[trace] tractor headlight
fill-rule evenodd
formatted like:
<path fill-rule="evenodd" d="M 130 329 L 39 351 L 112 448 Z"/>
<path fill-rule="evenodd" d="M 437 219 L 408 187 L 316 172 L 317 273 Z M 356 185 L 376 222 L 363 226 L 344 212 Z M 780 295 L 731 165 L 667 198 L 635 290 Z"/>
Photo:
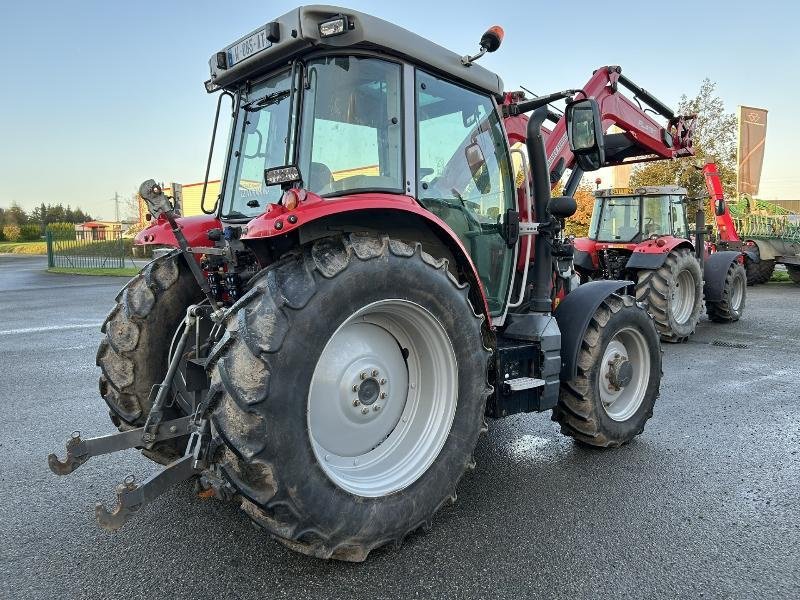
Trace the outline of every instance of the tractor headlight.
<path fill-rule="evenodd" d="M 325 38 L 340 35 L 346 32 L 348 29 L 352 29 L 347 17 L 341 15 L 323 22 L 319 24 L 320 37 Z"/>

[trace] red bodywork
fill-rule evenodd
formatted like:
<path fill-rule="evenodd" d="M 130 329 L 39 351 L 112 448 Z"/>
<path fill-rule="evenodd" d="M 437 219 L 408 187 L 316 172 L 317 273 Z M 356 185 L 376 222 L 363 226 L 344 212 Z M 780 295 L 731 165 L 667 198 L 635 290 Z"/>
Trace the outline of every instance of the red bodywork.
<path fill-rule="evenodd" d="M 605 66 L 596 70 L 591 78 L 582 88 L 586 95 L 597 100 L 603 122 L 603 130 L 607 131 L 612 125 L 619 127 L 637 146 L 636 156 L 627 157 L 624 164 L 693 156 L 692 137 L 695 118 L 691 116 L 677 116 L 669 121 L 666 128 L 661 125 L 634 102 L 621 93 L 618 85 L 621 69 L 615 66 Z M 562 116 L 552 130 L 543 127 L 548 163 L 552 171 L 558 167 L 562 159 L 561 171 L 573 168 L 575 160 L 567 142 L 566 119 Z M 505 117 L 504 122 L 510 143 L 525 142 L 528 117 L 523 115 Z M 516 102 L 512 94 L 506 94 L 504 105 Z M 620 164 L 624 161 L 607 160 L 605 167 Z M 666 144 L 666 132 L 672 139 L 672 144 Z"/>
<path fill-rule="evenodd" d="M 724 192 L 717 166 L 714 162 L 709 162 L 703 166 L 703 172 L 705 179 L 706 187 L 713 205 L 716 206 L 717 202 L 721 202 L 724 210 L 723 215 L 717 215 L 715 209 L 716 223 L 720 241 L 733 242 L 740 242 L 741 240 L 737 232 L 736 227 L 724 197 Z"/>
<path fill-rule="evenodd" d="M 308 223 L 337 214 L 368 210 L 405 212 L 421 217 L 448 239 L 451 245 L 459 249 L 461 255 L 469 259 L 469 254 L 458 237 L 446 223 L 424 208 L 413 197 L 382 193 L 364 193 L 332 198 L 323 198 L 309 191 L 292 211 L 279 204 L 270 204 L 265 212 L 249 221 L 243 230 L 242 240 L 258 240 L 287 234 Z M 221 221 L 214 215 L 191 216 L 177 219 L 190 246 L 209 246 L 208 230 L 222 227 Z M 135 243 L 176 246 L 175 238 L 166 219 L 159 219 L 137 235 Z M 477 270 L 471 260 L 467 260 L 475 282 L 480 282 Z M 483 308 L 486 316 L 490 314 L 485 295 L 481 289 L 484 304 Z"/>
<path fill-rule="evenodd" d="M 179 217 L 177 220 L 190 246 L 209 246 L 208 230 L 222 227 L 221 221 L 214 215 L 197 215 L 199 216 Z M 136 235 L 134 243 L 138 245 L 148 245 L 171 246 L 177 247 L 177 242 L 169 224 L 163 216 L 154 221 L 147 227 Z"/>
<path fill-rule="evenodd" d="M 624 162 L 634 162 L 692 155 L 691 140 L 693 118 L 676 117 L 670 121 L 666 129 L 662 127 L 633 102 L 618 92 L 617 83 L 621 70 L 617 67 L 603 67 L 595 71 L 583 89 L 587 96 L 597 99 L 602 114 L 604 130 L 616 124 L 636 143 L 638 153 Z M 251 220 L 244 229 L 243 240 L 255 240 L 284 235 L 310 222 L 336 214 L 364 210 L 395 210 L 414 214 L 424 219 L 460 251 L 470 267 L 475 281 L 480 282 L 476 267 L 457 235 L 440 219 L 417 203 L 412 197 L 378 193 L 368 193 L 325 199 L 309 192 L 307 196 L 294 210 L 289 211 L 282 205 L 273 204 L 261 215 Z M 567 142 L 566 120 L 563 116 L 552 130 L 543 127 L 548 164 L 562 172 L 573 167 L 575 160 Z M 222 227 L 221 220 L 212 214 L 178 219 L 189 244 L 193 246 L 209 246 L 208 230 Z M 136 236 L 135 244 L 176 246 L 176 241 L 165 219 L 159 218 Z M 527 116 L 506 116 L 504 123 L 510 146 L 526 140 Z M 527 214 L 527 191 L 522 185 L 516 192 L 522 220 L 532 220 Z M 524 237 L 520 245 L 518 268 L 523 269 L 529 238 Z M 514 94 L 505 94 L 504 106 L 516 102 Z M 671 134 L 673 141 L 672 146 L 665 143 L 665 130 Z M 482 288 L 485 315 L 489 316 L 488 305 Z M 608 165 L 619 164 L 611 160 Z"/>

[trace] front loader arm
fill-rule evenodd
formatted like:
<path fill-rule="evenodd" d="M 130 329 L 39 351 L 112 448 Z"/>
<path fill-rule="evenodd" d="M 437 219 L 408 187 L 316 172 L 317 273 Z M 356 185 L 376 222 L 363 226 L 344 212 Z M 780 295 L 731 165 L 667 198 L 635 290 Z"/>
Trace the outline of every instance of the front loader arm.
<path fill-rule="evenodd" d="M 603 166 L 611 166 L 628 163 L 677 158 L 694 155 L 692 140 L 695 116 L 678 116 L 654 96 L 625 77 L 618 65 L 598 68 L 582 89 L 586 96 L 595 98 L 599 104 L 604 132 L 615 125 L 623 132 L 606 134 L 606 160 Z M 561 115 L 552 130 L 545 130 L 547 158 L 550 170 L 551 184 L 555 185 L 566 170 L 574 168 L 576 160 L 567 143 L 566 118 Z M 505 122 L 509 140 L 512 144 L 525 141 L 526 116 L 513 114 L 513 109 L 507 108 Z M 509 106 L 519 101 L 519 96 L 507 93 L 504 105 Z M 659 114 L 668 121 L 665 127 L 652 117 L 646 110 Z M 624 95 L 620 89 L 620 85 L 633 93 L 633 100 Z"/>

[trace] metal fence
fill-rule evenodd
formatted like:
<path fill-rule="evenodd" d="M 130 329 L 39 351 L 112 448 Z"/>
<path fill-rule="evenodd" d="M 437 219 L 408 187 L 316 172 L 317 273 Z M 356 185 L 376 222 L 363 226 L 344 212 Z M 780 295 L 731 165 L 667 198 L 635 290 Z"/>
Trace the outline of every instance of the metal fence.
<path fill-rule="evenodd" d="M 109 268 L 125 268 L 126 256 L 126 248 L 125 241 L 120 232 L 105 232 L 102 239 L 77 239 L 77 235 L 60 234 L 48 231 L 46 235 L 48 262 L 48 268 L 98 269 Z"/>

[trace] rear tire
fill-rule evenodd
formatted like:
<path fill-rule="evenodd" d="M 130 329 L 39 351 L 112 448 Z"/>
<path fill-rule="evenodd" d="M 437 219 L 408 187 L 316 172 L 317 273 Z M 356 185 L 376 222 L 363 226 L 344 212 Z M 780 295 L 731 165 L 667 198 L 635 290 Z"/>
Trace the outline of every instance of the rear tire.
<path fill-rule="evenodd" d="M 562 382 L 559 400 L 551 418 L 560 424 L 562 433 L 583 444 L 595 447 L 618 447 L 628 442 L 642 432 L 647 421 L 652 417 L 653 407 L 659 395 L 661 372 L 661 351 L 658 334 L 650 317 L 628 296 L 611 295 L 607 298 L 595 312 L 584 335 L 578 359 L 576 377 L 568 382 Z"/>
<path fill-rule="evenodd" d="M 447 261 L 434 259 L 416 246 L 373 236 L 353 235 L 319 240 L 265 270 L 231 312 L 224 337 L 212 352 L 211 388 L 213 432 L 225 443 L 219 465 L 240 496 L 242 509 L 257 524 L 290 548 L 315 557 L 362 562 L 373 549 L 388 543 L 400 544 L 407 534 L 428 523 L 445 501 L 455 501 L 455 489 L 465 470 L 475 465 L 471 455 L 484 424 L 489 352 L 482 342 L 483 317 L 476 314 L 468 297 L 468 286 L 458 284 L 448 271 Z M 451 409 L 446 423 L 436 416 Z"/>
<path fill-rule="evenodd" d="M 167 370 L 167 358 L 172 337 L 185 315 L 186 308 L 201 297 L 200 289 L 179 252 L 175 251 L 148 263 L 139 274 L 129 281 L 116 297 L 116 304 L 100 329 L 105 335 L 98 349 L 95 363 L 103 370 L 99 380 L 100 393 L 108 405 L 112 422 L 122 431 L 143 426 L 151 409 L 150 393 L 153 386 L 162 382 Z M 186 442 L 184 437 L 158 443 L 150 450 L 144 450 L 142 454 L 162 464 L 167 464 L 182 455 Z M 166 409 L 165 416 L 170 419 L 170 411 L 175 409 Z"/>
<path fill-rule="evenodd" d="M 745 268 L 746 266 L 747 284 L 753 286 L 754 285 L 763 284 L 769 281 L 773 273 L 775 266 L 775 260 L 760 259 L 757 261 L 746 259 Z"/>
<path fill-rule="evenodd" d="M 745 307 L 747 280 L 745 268 L 737 261 L 733 261 L 729 267 L 722 292 L 722 299 L 717 302 L 706 302 L 706 308 L 709 319 L 715 322 L 734 322 L 740 319 Z"/>
<path fill-rule="evenodd" d="M 800 284 L 800 266 L 794 265 L 788 265 L 787 263 L 786 267 L 790 278 L 795 284 Z"/>
<path fill-rule="evenodd" d="M 643 303 L 654 320 L 661 339 L 667 342 L 683 342 L 694 332 L 703 308 L 703 277 L 700 265 L 689 248 L 680 248 L 670 252 L 660 268 L 653 270 L 642 270 L 638 272 L 636 287 L 636 301 Z"/>

